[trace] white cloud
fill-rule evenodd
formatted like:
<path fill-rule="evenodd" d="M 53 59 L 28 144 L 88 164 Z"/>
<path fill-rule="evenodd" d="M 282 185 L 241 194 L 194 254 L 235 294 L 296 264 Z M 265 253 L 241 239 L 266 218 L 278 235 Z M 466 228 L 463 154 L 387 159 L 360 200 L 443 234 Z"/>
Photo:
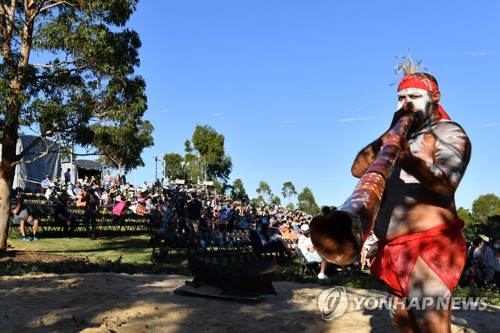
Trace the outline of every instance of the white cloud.
<path fill-rule="evenodd" d="M 171 111 L 173 110 L 168 109 L 164 109 L 164 110 L 159 111 L 162 113 L 172 112 Z"/>
<path fill-rule="evenodd" d="M 213 114 L 214 117 L 219 117 L 223 115 L 223 113 L 219 113 L 221 112 Z"/>
<path fill-rule="evenodd" d="M 500 126 L 500 123 L 489 123 L 491 124 L 487 124 L 481 125 L 484 127 L 493 127 Z"/>
<path fill-rule="evenodd" d="M 356 118 L 348 118 L 340 119 L 337 121 L 342 122 L 347 122 L 360 121 L 364 121 L 374 119 L 370 117 L 358 117 Z"/>
<path fill-rule="evenodd" d="M 284 121 L 280 122 L 284 124 L 297 123 L 297 120 L 286 120 Z"/>
<path fill-rule="evenodd" d="M 454 51 L 453 53 L 455 54 L 469 56 L 485 56 L 486 54 L 486 52 L 482 51 Z"/>

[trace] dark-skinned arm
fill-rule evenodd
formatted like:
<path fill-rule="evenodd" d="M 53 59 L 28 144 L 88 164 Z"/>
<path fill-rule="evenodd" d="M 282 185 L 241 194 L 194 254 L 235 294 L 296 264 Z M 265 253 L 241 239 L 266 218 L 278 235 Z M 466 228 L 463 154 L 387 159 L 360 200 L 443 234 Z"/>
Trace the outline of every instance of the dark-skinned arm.
<path fill-rule="evenodd" d="M 424 138 L 426 147 L 432 147 L 432 151 L 429 154 L 432 159 L 431 163 L 427 161 L 410 151 L 407 141 L 403 140 L 402 151 L 398 159 L 397 166 L 403 169 L 417 179 L 426 188 L 436 193 L 443 195 L 453 195 L 462 178 L 470 159 L 471 151 L 471 144 L 465 133 L 461 127 L 451 122 L 444 125 L 445 130 L 438 134 L 428 135 Z M 423 156 L 425 159 L 425 152 Z"/>
<path fill-rule="evenodd" d="M 395 112 L 389 129 L 385 132 L 378 138 L 374 141 L 362 149 L 357 155 L 351 168 L 351 172 L 354 177 L 361 178 L 362 176 L 368 168 L 376 159 L 380 153 L 381 150 L 389 138 L 392 131 L 394 127 L 403 114 L 407 112 L 400 110 Z"/>
<path fill-rule="evenodd" d="M 375 160 L 379 154 L 381 149 L 387 141 L 390 135 L 392 128 L 387 131 L 381 136 L 361 150 L 357 155 L 351 168 L 351 172 L 354 177 L 361 178 L 362 176 L 368 168 Z"/>

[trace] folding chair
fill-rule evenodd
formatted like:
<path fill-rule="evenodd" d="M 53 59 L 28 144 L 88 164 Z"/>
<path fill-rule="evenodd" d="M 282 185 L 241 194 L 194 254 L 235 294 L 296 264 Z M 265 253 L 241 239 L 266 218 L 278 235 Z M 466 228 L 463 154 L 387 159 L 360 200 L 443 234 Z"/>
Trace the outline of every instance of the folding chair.
<path fill-rule="evenodd" d="M 298 246 L 295 249 L 299 263 L 300 264 L 298 267 L 300 275 L 304 275 L 306 271 L 311 275 L 313 276 L 317 276 L 320 271 L 321 266 L 321 262 L 319 261 L 308 261 L 307 259 Z"/>

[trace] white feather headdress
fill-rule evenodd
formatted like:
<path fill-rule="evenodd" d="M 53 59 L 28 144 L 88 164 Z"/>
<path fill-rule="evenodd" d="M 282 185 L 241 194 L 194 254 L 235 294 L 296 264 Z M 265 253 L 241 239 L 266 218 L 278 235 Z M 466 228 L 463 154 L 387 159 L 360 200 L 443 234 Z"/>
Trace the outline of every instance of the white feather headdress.
<path fill-rule="evenodd" d="M 428 72 L 428 70 L 425 66 L 421 64 L 421 60 L 413 60 L 410 55 L 406 56 L 396 56 L 397 58 L 402 59 L 404 60 L 395 66 L 395 73 L 396 77 L 399 73 L 403 73 L 405 75 L 410 75 L 414 74 L 418 72 L 424 71 Z"/>

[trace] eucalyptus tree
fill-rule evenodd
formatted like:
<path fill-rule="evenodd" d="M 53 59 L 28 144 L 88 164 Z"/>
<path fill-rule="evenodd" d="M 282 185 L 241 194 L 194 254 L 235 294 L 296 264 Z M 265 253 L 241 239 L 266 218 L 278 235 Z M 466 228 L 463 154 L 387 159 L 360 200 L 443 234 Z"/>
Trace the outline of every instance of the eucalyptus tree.
<path fill-rule="evenodd" d="M 164 155 L 165 174 L 167 175 L 167 178 L 176 179 L 186 179 L 187 172 L 185 171 L 186 163 L 184 159 L 180 154 L 176 153 L 169 153 Z"/>
<path fill-rule="evenodd" d="M 313 194 L 311 190 L 307 187 L 306 186 L 298 196 L 298 210 L 300 210 L 308 213 L 312 215 L 316 215 L 320 212 L 320 208 L 316 202 Z"/>
<path fill-rule="evenodd" d="M 295 187 L 291 181 L 286 181 L 288 182 L 284 182 L 282 189 L 282 194 L 284 198 L 287 198 L 288 196 L 288 203 L 290 204 L 291 197 L 298 194 Z"/>
<path fill-rule="evenodd" d="M 233 200 L 239 200 L 237 201 L 247 202 L 249 199 L 243 184 L 242 180 L 238 177 L 233 183 L 231 187 L 230 195 Z"/>
<path fill-rule="evenodd" d="M 186 159 L 193 161 L 193 167 L 196 171 L 198 180 L 201 181 L 208 180 L 217 181 L 222 185 L 226 184 L 232 169 L 232 161 L 230 156 L 226 155 L 224 146 L 225 138 L 209 125 L 202 126 L 198 125 L 193 133 L 191 141 L 187 140 L 185 143 Z"/>
<path fill-rule="evenodd" d="M 144 80 L 133 73 L 139 64 L 138 50 L 141 44 L 138 34 L 124 27 L 136 8 L 138 0 L 94 0 L 90 1 L 74 0 L 0 0 L 0 37 L 2 61 L 0 65 L 0 114 L 5 118 L 0 142 L 2 146 L 2 159 L 0 165 L 0 252 L 7 249 L 7 227 L 10 193 L 17 164 L 30 162 L 23 159 L 34 145 L 45 143 L 45 150 L 35 152 L 34 160 L 58 150 L 68 151 L 76 145 L 90 150 L 93 146 L 97 153 L 109 154 L 109 158 L 126 169 L 142 164 L 140 154 L 143 148 L 152 144 L 150 123 L 142 120 L 147 104 Z M 17 153 L 16 146 L 20 130 L 27 131 L 37 136 L 32 145 Z M 109 145 L 116 154 L 105 150 Z M 140 137 L 139 143 L 134 145 L 136 137 Z"/>
<path fill-rule="evenodd" d="M 266 204 L 270 204 L 274 198 L 274 195 L 268 183 L 264 181 L 260 181 L 259 184 L 258 188 L 256 190 L 257 193 L 261 196 L 265 203 Z"/>
<path fill-rule="evenodd" d="M 472 224 L 468 226 L 477 234 L 483 233 L 489 236 L 496 236 L 495 233 L 499 232 L 500 226 L 500 198 L 494 194 L 490 193 L 490 194 L 481 195 L 472 203 L 472 212 L 471 216 Z"/>

